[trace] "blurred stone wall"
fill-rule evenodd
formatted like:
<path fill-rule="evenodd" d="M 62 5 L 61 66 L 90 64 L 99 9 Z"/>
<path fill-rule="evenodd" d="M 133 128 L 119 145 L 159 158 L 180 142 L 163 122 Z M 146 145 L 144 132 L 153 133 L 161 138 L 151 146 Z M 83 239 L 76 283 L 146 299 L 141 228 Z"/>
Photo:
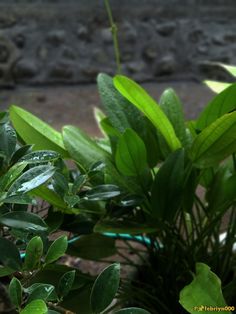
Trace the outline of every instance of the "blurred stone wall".
<path fill-rule="evenodd" d="M 115 73 L 115 69 L 113 45 L 107 17 L 102 0 L 0 0 L 0 86 L 14 86 L 18 84 L 36 85 L 41 84 L 70 84 L 94 82 L 98 72 Z M 213 77 L 224 78 L 225 74 L 214 70 L 208 63 L 214 61 L 236 64 L 236 0 L 111 0 L 112 9 L 119 28 L 119 37 L 122 60 L 122 69 L 124 73 L 140 81 L 176 79 L 198 79 Z"/>

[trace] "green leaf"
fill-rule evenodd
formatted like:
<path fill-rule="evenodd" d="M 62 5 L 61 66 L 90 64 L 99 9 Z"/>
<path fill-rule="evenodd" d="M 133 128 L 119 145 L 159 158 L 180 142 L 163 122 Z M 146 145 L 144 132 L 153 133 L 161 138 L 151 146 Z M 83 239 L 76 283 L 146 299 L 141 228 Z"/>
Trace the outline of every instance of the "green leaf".
<path fill-rule="evenodd" d="M 91 293 L 90 300 L 92 311 L 96 314 L 101 312 L 105 310 L 110 304 L 118 291 L 120 279 L 120 265 L 116 263 L 105 268 L 99 275 L 95 281 L 94 285 L 93 285 Z"/>
<path fill-rule="evenodd" d="M 117 311 L 113 314 L 151 314 L 151 313 L 143 309 L 134 307 L 129 307 L 131 308 L 125 308 Z"/>
<path fill-rule="evenodd" d="M 12 303 L 18 308 L 21 306 L 22 300 L 22 286 L 20 282 L 17 278 L 13 277 L 9 285 L 9 295 Z"/>
<path fill-rule="evenodd" d="M 47 306 L 43 300 L 34 300 L 25 307 L 20 313 L 21 314 L 47 314 L 48 312 Z"/>
<path fill-rule="evenodd" d="M 4 267 L 0 265 L 0 278 L 3 277 L 8 276 L 15 272 L 15 270 L 9 267 Z"/>
<path fill-rule="evenodd" d="M 160 106 L 163 111 L 166 115 L 173 126 L 176 135 L 180 141 L 183 145 L 186 143 L 186 136 L 185 123 L 183 110 L 183 106 L 179 98 L 173 89 L 169 88 L 171 89 L 166 89 L 161 96 L 160 101 Z"/>
<path fill-rule="evenodd" d="M 108 232 L 113 233 L 121 233 L 133 235 L 147 233 L 152 233 L 157 231 L 157 228 L 150 226 L 147 225 L 143 223 L 138 223 L 131 221 L 127 221 L 123 220 L 121 221 L 105 220 L 101 220 L 96 224 L 94 228 L 94 232 L 100 233 L 104 233 Z"/>
<path fill-rule="evenodd" d="M 7 194 L 8 197 L 17 195 L 21 195 L 26 193 L 36 188 L 44 183 L 50 178 L 52 177 L 55 172 L 56 168 L 51 166 L 37 166 L 30 169 L 21 175 L 11 186 Z"/>
<path fill-rule="evenodd" d="M 99 234 L 96 234 L 92 233 L 94 234 L 80 236 L 79 239 L 69 245 L 68 254 L 73 256 L 77 256 L 84 259 L 93 260 L 98 260 L 107 257 L 112 256 L 116 254 L 115 239 Z"/>
<path fill-rule="evenodd" d="M 188 286 L 184 287 L 180 293 L 180 304 L 190 313 L 197 313 L 201 310 L 202 313 L 208 313 L 208 311 L 204 310 L 204 306 L 221 307 L 225 307 L 226 305 L 221 289 L 221 281 L 214 273 L 210 271 L 210 267 L 205 264 L 201 263 L 196 263 L 196 275 L 193 280 Z M 221 313 L 229 313 L 231 312 L 222 310 Z"/>
<path fill-rule="evenodd" d="M 48 301 L 55 290 L 55 288 L 53 285 L 47 284 L 36 284 L 32 287 L 31 285 L 30 290 L 28 287 L 27 292 L 29 293 L 29 297 L 28 298 L 27 303 L 30 303 L 35 300 L 40 299 L 46 302 L 47 301 Z"/>
<path fill-rule="evenodd" d="M 27 165 L 27 163 L 17 163 L 9 169 L 7 173 L 6 173 L 0 178 L 0 182 L 1 190 L 6 190 L 20 175 Z"/>
<path fill-rule="evenodd" d="M 42 239 L 38 236 L 36 236 L 31 239 L 26 248 L 24 263 L 24 268 L 27 270 L 33 270 L 36 268 L 40 265 L 40 261 L 43 253 L 43 244 Z"/>
<path fill-rule="evenodd" d="M 67 205 L 61 197 L 59 196 L 52 190 L 43 185 L 40 186 L 36 188 L 37 189 L 32 190 L 30 194 L 40 197 L 46 201 L 50 204 L 54 206 L 59 209 L 65 209 L 65 211 L 68 207 Z"/>
<path fill-rule="evenodd" d="M 164 137 L 170 148 L 173 150 L 175 150 L 182 146 L 175 133 L 174 129 L 172 125 L 162 110 L 154 100 L 148 95 L 144 89 L 133 81 L 124 76 L 117 75 L 114 79 L 114 84 L 118 91 L 134 105 L 142 112 L 144 113 L 153 124 L 161 133 Z"/>
<path fill-rule="evenodd" d="M 235 84 L 231 84 L 231 85 L 216 96 L 210 102 L 205 108 L 200 115 L 197 121 L 196 128 L 200 130 L 202 130 L 208 126 L 216 120 L 225 114 L 230 112 L 236 109 L 236 82 Z"/>
<path fill-rule="evenodd" d="M 25 145 L 21 147 L 15 151 L 11 158 L 10 164 L 14 164 L 18 162 L 20 158 L 24 156 L 26 154 L 30 152 L 32 148 L 32 145 Z"/>
<path fill-rule="evenodd" d="M 128 128 L 133 129 L 139 136 L 143 138 L 142 136 L 145 132 L 145 124 L 146 126 L 145 120 L 140 111 L 130 102 L 119 93 L 114 86 L 112 78 L 106 74 L 100 73 L 97 79 L 99 93 L 104 107 L 108 115 L 109 121 L 113 127 L 117 130 L 119 134 L 124 132 Z"/>
<path fill-rule="evenodd" d="M 236 151 L 236 112 L 232 112 L 234 113 L 226 114 L 221 117 L 211 124 L 206 128 L 196 137 L 190 150 L 189 155 L 196 167 L 203 168 L 214 166 L 219 162 L 224 159 L 231 154 Z"/>
<path fill-rule="evenodd" d="M 61 297 L 65 297 L 70 291 L 74 282 L 75 278 L 75 270 L 67 272 L 60 278 L 60 280 L 58 286 L 58 295 Z"/>
<path fill-rule="evenodd" d="M 21 270 L 21 266 L 22 264 L 19 252 L 15 244 L 8 240 L 4 238 L 0 237 L 0 253 L 1 251 L 0 258 L 0 262 L 5 266 L 10 268 L 14 270 Z"/>
<path fill-rule="evenodd" d="M 10 118 L 17 132 L 20 136 L 25 142 L 27 144 L 34 144 L 33 150 L 38 150 L 45 149 L 55 151 L 59 153 L 64 158 L 68 157 L 68 153 L 67 153 L 63 144 L 62 137 L 60 133 L 38 118 L 29 112 L 19 107 L 15 106 L 11 106 L 9 111 L 10 113 Z"/>
<path fill-rule="evenodd" d="M 153 217 L 158 218 L 162 220 L 166 220 L 171 221 L 175 216 L 177 211 L 180 206 L 182 200 L 184 180 L 184 158 L 185 156 L 183 148 L 171 154 L 166 160 L 157 173 L 153 184 L 151 193 L 152 215 Z"/>
<path fill-rule="evenodd" d="M 7 158 L 10 159 L 15 150 L 17 138 L 16 135 L 15 131 L 8 123 L 0 127 L 0 149 Z"/>
<path fill-rule="evenodd" d="M 121 194 L 120 188 L 119 187 L 115 185 L 108 184 L 106 185 L 99 185 L 93 188 L 87 192 L 84 198 L 91 201 L 105 200 L 116 197 L 117 196 Z"/>
<path fill-rule="evenodd" d="M 236 66 L 229 65 L 221 63 L 217 63 L 217 65 L 223 68 L 234 77 L 236 77 Z"/>
<path fill-rule="evenodd" d="M 116 164 L 118 169 L 123 175 L 130 176 L 141 176 L 147 167 L 147 154 L 145 145 L 139 136 L 131 129 L 127 129 L 124 133 L 119 139 L 116 154 Z"/>
<path fill-rule="evenodd" d="M 25 161 L 29 164 L 34 164 L 46 162 L 51 162 L 57 160 L 60 156 L 57 152 L 46 150 L 39 150 L 41 151 L 37 151 L 31 152 L 25 155 L 19 159 L 19 162 L 25 162 Z"/>
<path fill-rule="evenodd" d="M 73 159 L 79 164 L 82 169 L 89 170 L 92 165 L 99 161 L 104 161 L 110 158 L 110 155 L 104 150 L 97 145 L 89 136 L 79 129 L 75 127 L 71 126 L 65 126 L 63 129 L 63 138 L 65 146 Z"/>
<path fill-rule="evenodd" d="M 2 224 L 6 226 L 11 228 L 20 229 L 33 232 L 41 231 L 46 231 L 48 227 L 47 226 L 42 218 L 37 215 L 33 213 L 22 211 L 13 211 L 11 212 L 10 212 L 0 216 L 0 224 Z"/>
<path fill-rule="evenodd" d="M 67 249 L 68 244 L 67 241 L 67 237 L 65 236 L 61 236 L 52 243 L 48 250 L 47 254 L 45 258 L 45 263 L 48 264 L 53 262 L 57 260 L 64 255 Z"/>
<path fill-rule="evenodd" d="M 215 81 L 207 80 L 205 80 L 203 83 L 207 85 L 212 91 L 216 93 L 220 93 L 230 86 L 232 84 L 228 83 L 224 83 Z"/>

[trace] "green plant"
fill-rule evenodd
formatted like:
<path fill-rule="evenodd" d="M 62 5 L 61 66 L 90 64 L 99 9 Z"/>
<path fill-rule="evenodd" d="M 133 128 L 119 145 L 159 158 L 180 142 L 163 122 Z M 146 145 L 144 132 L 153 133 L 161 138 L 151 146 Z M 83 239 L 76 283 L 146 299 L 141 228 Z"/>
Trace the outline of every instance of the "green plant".
<path fill-rule="evenodd" d="M 0 313 L 42 314 L 51 313 L 75 313 L 73 311 L 87 313 L 99 313 L 107 308 L 117 293 L 120 280 L 120 268 L 119 264 L 110 265 L 94 282 L 95 278 L 74 268 L 63 265 L 59 260 L 67 253 L 70 242 L 66 236 L 62 234 L 52 241 L 59 229 L 63 221 L 64 214 L 52 210 L 60 203 L 59 209 L 71 213 L 77 213 L 80 218 L 80 210 L 74 207 L 79 202 L 82 208 L 87 199 L 95 199 L 100 192 L 105 200 L 112 196 L 121 194 L 117 187 L 104 185 L 88 191 L 79 191 L 82 187 L 86 186 L 89 179 L 95 178 L 101 164 L 95 165 L 85 177 L 75 170 L 68 170 L 61 158 L 61 154 L 68 155 L 63 147 L 46 139 L 49 148 L 57 148 L 57 152 L 50 150 L 37 150 L 37 145 L 21 145 L 22 140 L 18 141 L 14 128 L 10 125 L 8 113 L 4 112 L 0 114 L 0 251 L 0 277 L 7 289 L 0 283 L 1 295 L 5 297 L 0 303 Z M 122 309 L 122 313 L 148 314 L 148 311 L 137 308 Z M 85 233 L 93 227 L 92 221 L 84 219 L 83 226 Z M 86 213 L 92 216 L 96 209 L 89 210 L 86 205 Z M 56 132 L 48 130 L 54 141 Z M 111 250 L 115 252 L 114 240 L 111 240 Z M 43 132 L 39 137 L 48 135 L 45 128 Z M 109 283 L 108 288 L 100 291 L 100 287 L 104 287 Z M 88 300 L 91 292 L 91 306 Z M 33 136 L 38 136 L 35 132 L 31 132 Z M 99 240 L 107 242 L 105 237 Z M 29 132 L 27 126 L 24 131 Z M 76 242 L 83 242 L 82 238 Z M 51 201 L 51 206 L 46 201 Z M 2 307 L 4 303 L 7 308 Z"/>
<path fill-rule="evenodd" d="M 87 176 L 94 165 L 99 165 L 97 174 L 88 182 L 85 190 L 87 201 L 80 212 L 70 211 L 77 215 L 72 219 L 77 222 L 77 233 L 91 233 L 92 229 L 85 231 L 82 226 L 83 219 L 90 220 L 94 234 L 84 236 L 70 246 L 71 253 L 80 257 L 79 247 L 86 248 L 82 251 L 86 258 L 97 260 L 114 254 L 111 244 L 112 239 L 96 239 L 98 233 L 129 234 L 132 241 L 139 234 L 143 244 L 143 249 L 136 248 L 130 241 L 124 240 L 127 249 L 132 251 L 142 263 L 141 266 L 117 250 L 118 254 L 124 257 L 124 261 L 137 269 L 136 278 L 122 283 L 119 298 L 125 302 L 132 299 L 134 303 L 154 313 L 182 313 L 178 300 L 179 292 L 191 280 L 196 261 L 208 264 L 221 279 L 224 294 L 227 304 L 233 304 L 235 296 L 233 288 L 236 283 L 234 271 L 235 257 L 233 250 L 236 226 L 235 215 L 235 182 L 236 120 L 234 96 L 236 89 L 236 84 L 232 85 L 213 99 L 195 121 L 185 121 L 180 100 L 172 89 L 166 90 L 161 97 L 159 106 L 138 84 L 123 76 L 117 76 L 113 79 L 101 73 L 98 78 L 98 87 L 106 114 L 97 113 L 100 127 L 105 135 L 102 139 L 93 139 L 77 128 L 70 126 L 65 126 L 60 137 L 61 148 L 75 161 L 82 176 Z M 45 142 L 43 135 L 44 123 L 38 120 L 36 124 L 26 126 L 32 130 L 26 134 L 22 126 L 35 117 L 14 105 L 10 110 L 11 119 L 21 138 L 28 143 L 40 143 L 44 149 L 58 145 L 59 140 L 49 135 Z M 106 252 L 105 256 L 98 249 L 94 255 L 92 249 L 96 240 Z M 95 209 L 92 216 L 88 211 L 88 207 Z M 224 240 L 220 239 L 222 231 L 226 232 Z M 101 210 L 96 209 L 99 204 Z M 37 136 L 34 135 L 37 128 Z"/>
<path fill-rule="evenodd" d="M 220 93 L 221 92 L 225 89 L 230 86 L 231 83 L 226 83 L 215 81 L 209 80 L 205 80 L 204 82 L 210 89 L 216 93 Z M 234 66 L 221 63 L 212 63 L 213 66 L 217 66 L 223 69 L 231 75 L 231 76 L 235 78 L 236 76 L 236 67 Z"/>

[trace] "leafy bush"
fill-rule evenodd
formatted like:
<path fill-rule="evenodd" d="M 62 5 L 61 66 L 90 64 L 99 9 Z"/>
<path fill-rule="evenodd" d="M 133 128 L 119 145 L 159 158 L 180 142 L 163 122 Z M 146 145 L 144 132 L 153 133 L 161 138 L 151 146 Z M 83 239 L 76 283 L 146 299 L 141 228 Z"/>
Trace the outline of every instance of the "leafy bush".
<path fill-rule="evenodd" d="M 113 79 L 101 73 L 98 77 L 98 86 L 105 114 L 97 110 L 96 115 L 104 137 L 100 139 L 93 139 L 75 126 L 65 126 L 60 134 L 31 114 L 16 106 L 10 107 L 10 116 L 13 124 L 22 140 L 27 144 L 35 143 L 35 148 L 52 149 L 74 160 L 78 169 L 68 170 L 71 175 L 62 177 L 66 167 L 61 167 L 59 176 L 52 178 L 56 184 L 46 184 L 34 191 L 36 195 L 43 195 L 53 209 L 65 213 L 61 228 L 84 235 L 69 245 L 68 253 L 96 261 L 117 253 L 124 258 L 123 263 L 129 264 L 137 269 L 136 278 L 122 282 L 118 296 L 121 301 L 140 306 L 153 313 L 185 313 L 179 304 L 179 292 L 191 281 L 196 262 L 206 263 L 221 278 L 223 293 L 227 304 L 235 304 L 235 254 L 233 250 L 236 226 L 235 213 L 236 126 L 235 99 L 236 84 L 232 85 L 214 98 L 205 108 L 195 121 L 185 121 L 181 101 L 172 89 L 166 90 L 161 97 L 159 105 L 136 83 L 124 76 L 117 76 Z M 112 233 L 124 240 L 126 248 L 137 256 L 136 262 L 124 255 L 116 245 L 114 239 L 106 237 L 107 233 Z M 142 244 L 142 249 L 133 244 L 138 239 Z"/>
<path fill-rule="evenodd" d="M 52 211 L 59 203 L 64 212 L 80 212 L 72 207 L 80 201 L 95 197 L 95 193 L 84 193 L 81 198 L 77 195 L 79 190 L 87 181 L 87 176 L 78 175 L 78 171 L 69 171 L 62 160 L 60 154 L 67 153 L 57 147 L 58 152 L 50 150 L 37 150 L 37 145 L 21 145 L 17 138 L 16 132 L 10 124 L 7 113 L 3 111 L 0 115 L 0 197 L 0 258 L 1 296 L 6 296 L 0 303 L 0 313 L 42 314 L 47 313 L 65 313 L 66 309 L 86 313 L 99 313 L 108 307 L 118 292 L 120 280 L 120 265 L 116 263 L 108 267 L 96 278 L 88 274 L 84 274 L 75 268 L 63 265 L 59 260 L 67 251 L 71 241 L 58 230 L 63 221 L 63 214 L 59 212 Z M 116 313 L 133 313 L 148 314 L 147 311 L 136 308 L 125 308 Z M 95 167 L 91 172 L 91 176 L 97 173 Z M 52 207 L 45 200 L 52 200 Z M 7 292 L 2 283 L 8 286 Z M 74 184 L 68 182 L 70 177 Z M 43 134 L 47 134 L 45 128 Z"/>

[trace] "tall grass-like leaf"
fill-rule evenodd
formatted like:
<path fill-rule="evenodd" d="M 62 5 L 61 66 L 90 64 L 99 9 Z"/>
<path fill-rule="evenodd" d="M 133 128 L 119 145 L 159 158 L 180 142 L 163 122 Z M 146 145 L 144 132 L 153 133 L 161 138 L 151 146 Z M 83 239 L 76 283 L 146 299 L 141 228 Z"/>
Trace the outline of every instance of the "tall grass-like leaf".
<path fill-rule="evenodd" d="M 9 111 L 10 113 L 10 118 L 16 131 L 25 142 L 27 144 L 34 144 L 33 150 L 39 150 L 43 149 L 52 150 L 57 152 L 64 157 L 68 157 L 68 154 L 65 149 L 62 138 L 61 133 L 60 133 L 38 118 L 29 112 L 19 107 L 15 106 L 11 106 Z"/>
<path fill-rule="evenodd" d="M 224 83 L 216 81 L 206 80 L 203 83 L 207 85 L 213 92 L 217 93 L 217 94 L 222 92 L 223 91 L 231 85 L 230 83 Z"/>
<path fill-rule="evenodd" d="M 128 128 L 133 128 L 140 136 L 143 132 L 145 127 L 145 122 L 143 117 L 141 113 L 138 109 L 134 107 L 132 103 L 120 94 L 114 86 L 112 78 L 106 74 L 100 73 L 97 78 L 98 88 L 103 105 L 112 124 L 118 131 L 122 133 Z"/>
<path fill-rule="evenodd" d="M 182 144 L 184 145 L 186 141 L 186 132 L 183 109 L 183 106 L 179 98 L 173 89 L 169 88 L 169 89 L 165 90 L 161 96 L 160 101 L 159 103 L 161 108 L 166 115 L 173 126 L 176 135 Z"/>
<path fill-rule="evenodd" d="M 151 193 L 152 215 L 153 217 L 169 221 L 173 219 L 181 203 L 182 198 L 183 194 L 184 176 L 184 150 L 180 149 L 170 155 L 166 160 L 157 173 L 153 184 Z"/>
<path fill-rule="evenodd" d="M 225 114 L 230 112 L 236 109 L 236 83 L 231 85 L 220 93 L 221 94 L 216 95 L 205 108 L 200 115 L 197 121 L 196 128 L 202 130 L 208 126 L 213 122 Z"/>
<path fill-rule="evenodd" d="M 215 165 L 231 154 L 236 151 L 236 112 L 226 114 L 221 117 L 214 122 L 202 131 L 195 139 L 191 148 L 189 155 L 196 167 L 203 168 L 211 167 Z"/>
<path fill-rule="evenodd" d="M 117 292 L 119 287 L 120 277 L 120 264 L 116 263 L 109 266 L 102 271 L 97 278 L 92 288 L 90 302 L 93 313 L 98 314 L 106 309 L 111 303 Z"/>
<path fill-rule="evenodd" d="M 147 117 L 153 124 L 161 133 L 164 137 L 170 148 L 173 150 L 175 150 L 182 146 L 181 145 L 179 140 L 176 135 L 173 127 L 169 120 L 166 116 L 162 110 L 154 100 L 147 93 L 143 88 L 133 81 L 128 78 L 124 76 L 119 75 L 114 78 L 114 84 L 118 91 L 134 105 L 142 112 L 147 116 Z"/>
<path fill-rule="evenodd" d="M 119 171 L 123 174 L 127 176 L 137 176 L 142 175 L 144 171 L 147 167 L 147 155 L 145 146 L 143 142 L 139 136 L 131 129 L 127 129 L 123 135 L 119 138 L 116 154 L 116 164 Z"/>
<path fill-rule="evenodd" d="M 201 263 L 196 263 L 196 275 L 193 280 L 188 286 L 184 287 L 180 293 L 180 303 L 189 313 L 194 314 L 200 312 L 205 313 L 209 312 L 203 307 L 209 307 L 209 306 L 222 308 L 221 313 L 232 313 L 223 309 L 226 305 L 221 289 L 221 282 L 217 275 L 213 273 L 210 269 L 210 267 L 205 264 Z"/>

